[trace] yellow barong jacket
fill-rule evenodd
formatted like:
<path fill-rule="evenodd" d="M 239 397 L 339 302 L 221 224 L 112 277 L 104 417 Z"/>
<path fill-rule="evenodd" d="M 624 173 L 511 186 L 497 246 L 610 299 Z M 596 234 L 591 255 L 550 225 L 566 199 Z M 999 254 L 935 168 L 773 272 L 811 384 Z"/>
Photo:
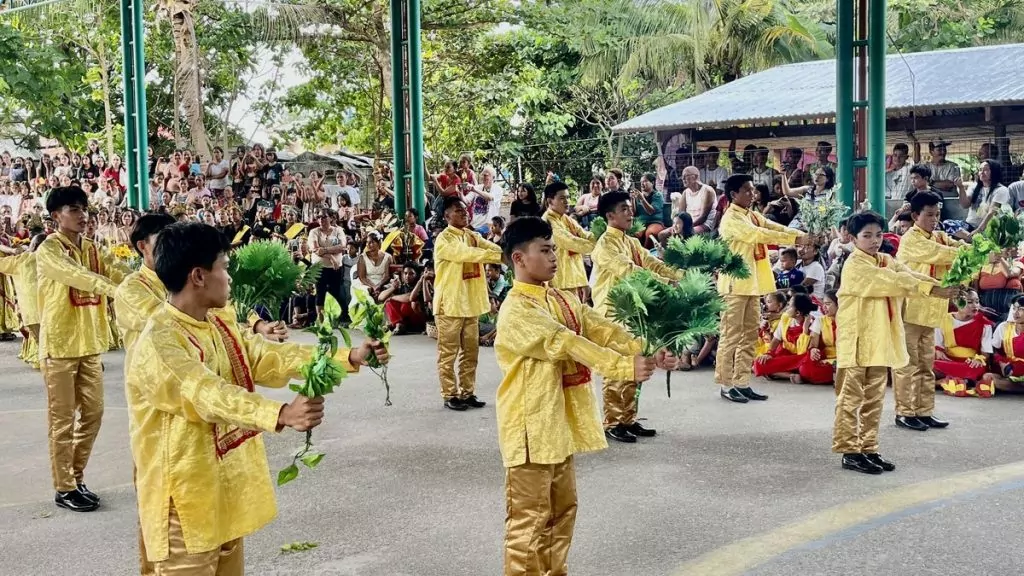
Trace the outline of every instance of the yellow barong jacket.
<path fill-rule="evenodd" d="M 560 215 L 550 209 L 544 212 L 543 217 L 552 227 L 558 267 L 556 274 L 550 285 L 558 289 L 573 289 L 583 287 L 588 285 L 583 256 L 592 253 L 596 245 L 596 241 L 592 233 L 584 229 L 572 218 L 565 215 Z"/>
<path fill-rule="evenodd" d="M 950 238 L 943 232 L 938 230 L 929 233 L 915 225 L 902 236 L 896 259 L 914 271 L 937 280 L 941 279 L 949 269 L 959 249 L 964 243 Z M 935 328 L 940 326 L 948 315 L 949 299 L 929 296 L 925 298 L 915 298 L 906 301 L 903 316 L 906 323 Z"/>
<path fill-rule="evenodd" d="M 593 285 L 592 297 L 595 309 L 599 314 L 607 316 L 610 312 L 607 301 L 608 293 L 617 282 L 631 273 L 645 268 L 666 282 L 676 281 L 683 277 L 684 271 L 677 269 L 662 262 L 645 250 L 637 239 L 616 228 L 609 227 L 597 241 L 592 256 L 593 267 L 592 271 Z"/>
<path fill-rule="evenodd" d="M 925 297 L 938 282 L 915 273 L 906 266 L 883 252 L 872 256 L 855 247 L 844 264 L 838 293 L 839 307 L 836 319 L 837 329 L 836 355 L 838 368 L 869 367 L 901 368 L 909 363 L 901 308 L 905 297 Z"/>
<path fill-rule="evenodd" d="M 237 326 L 233 313 L 209 314 L 206 321 L 199 321 L 164 303 L 156 310 L 135 342 L 126 380 L 132 455 L 136 466 L 136 483 L 140 522 L 150 562 L 168 558 L 168 515 L 172 501 L 182 524 L 186 548 L 189 554 L 213 550 L 226 542 L 248 535 L 271 521 L 277 512 L 261 431 L 275 431 L 282 403 L 252 392 L 254 384 L 280 388 L 299 375 L 298 368 L 312 356 L 316 346 L 291 343 L 272 343 Z M 356 368 L 348 364 L 349 350 L 340 348 L 336 357 L 351 373 Z"/>
<path fill-rule="evenodd" d="M 730 204 L 723 215 L 719 229 L 719 234 L 733 252 L 742 257 L 751 273 L 748 279 L 740 279 L 721 273 L 718 279 L 718 292 L 723 295 L 752 296 L 761 296 L 772 293 L 776 290 L 775 279 L 768 256 L 768 244 L 787 245 L 793 244 L 797 238 L 804 235 L 801 231 L 782 226 L 767 219 L 755 211 L 744 209 L 734 204 Z"/>
<path fill-rule="evenodd" d="M 96 244 L 83 236 L 80 247 L 76 246 L 63 234 L 56 232 L 41 243 L 36 252 L 38 308 L 40 319 L 40 358 L 79 358 L 108 352 L 110 331 L 107 297 L 112 297 L 123 276 L 108 255 L 101 253 Z"/>
<path fill-rule="evenodd" d="M 39 323 L 39 317 L 35 252 L 24 252 L 17 255 L 0 257 L 0 274 L 9 275 L 13 280 L 15 289 L 17 308 L 22 320 L 22 325 L 27 326 Z"/>
<path fill-rule="evenodd" d="M 436 237 L 434 246 L 435 278 L 433 309 L 435 315 L 467 318 L 480 316 L 490 310 L 487 281 L 484 272 L 484 264 L 491 263 L 500 264 L 502 260 L 502 250 L 498 245 L 488 241 L 475 231 L 448 226 Z"/>
<path fill-rule="evenodd" d="M 495 348 L 496 358 L 504 376 L 497 393 L 497 416 L 501 454 L 506 468 L 529 463 L 557 465 L 573 454 L 604 449 L 607 445 L 591 386 L 590 366 L 608 378 L 631 381 L 635 377 L 633 357 L 641 352 L 641 343 L 620 326 L 604 318 L 569 292 L 517 282 L 509 292 L 498 314 Z"/>

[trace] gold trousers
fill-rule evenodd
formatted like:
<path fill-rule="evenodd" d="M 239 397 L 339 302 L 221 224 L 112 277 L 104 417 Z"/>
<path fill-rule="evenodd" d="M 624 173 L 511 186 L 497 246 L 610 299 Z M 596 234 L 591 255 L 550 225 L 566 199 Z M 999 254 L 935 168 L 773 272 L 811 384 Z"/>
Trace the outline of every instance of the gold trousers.
<path fill-rule="evenodd" d="M 637 415 L 637 402 L 636 397 L 637 383 L 633 381 L 626 381 L 612 380 L 605 378 L 603 382 L 603 394 L 604 428 L 609 429 L 619 424 L 630 425 L 634 423 Z"/>
<path fill-rule="evenodd" d="M 479 323 L 476 317 L 435 316 L 438 335 L 437 349 L 438 353 L 437 367 L 441 388 L 442 397 L 446 400 L 453 398 L 465 399 L 475 394 L 475 384 L 479 350 Z M 457 359 L 459 364 L 458 373 L 458 382 L 456 381 L 455 366 Z"/>
<path fill-rule="evenodd" d="M 894 393 L 896 401 L 896 413 L 901 416 L 931 416 L 934 410 L 935 398 L 935 382 L 933 367 L 935 357 L 934 338 L 934 328 L 907 323 L 905 327 L 907 351 L 910 359 L 909 365 L 894 370 Z"/>
<path fill-rule="evenodd" d="M 715 381 L 723 387 L 748 387 L 754 360 L 758 326 L 760 321 L 759 298 L 755 296 L 725 295 L 726 308 L 722 313 L 720 323 L 720 334 L 715 372 Z"/>
<path fill-rule="evenodd" d="M 46 358 L 43 364 L 43 375 L 48 395 L 49 445 L 52 475 L 55 491 L 74 491 L 83 480 L 83 474 L 100 428 L 104 409 L 102 367 L 99 355 L 77 358 Z M 76 424 L 76 411 L 79 419 Z"/>
<path fill-rule="evenodd" d="M 839 391 L 836 401 L 832 451 L 840 454 L 857 453 L 878 453 L 878 430 L 888 376 L 888 367 L 838 368 L 836 381 Z"/>
<path fill-rule="evenodd" d="M 169 554 L 168 559 L 151 564 L 154 576 L 244 576 L 244 552 L 242 539 L 233 540 L 224 544 L 218 549 L 201 553 L 189 554 L 186 549 L 181 524 L 175 509 L 172 503 L 169 516 L 168 548 Z"/>
<path fill-rule="evenodd" d="M 577 508 L 577 497 L 573 459 L 570 455 L 563 463 L 548 465 L 529 463 L 506 469 L 506 507 L 504 569 L 504 576 L 565 576 L 567 572 L 567 558 L 573 534 Z"/>

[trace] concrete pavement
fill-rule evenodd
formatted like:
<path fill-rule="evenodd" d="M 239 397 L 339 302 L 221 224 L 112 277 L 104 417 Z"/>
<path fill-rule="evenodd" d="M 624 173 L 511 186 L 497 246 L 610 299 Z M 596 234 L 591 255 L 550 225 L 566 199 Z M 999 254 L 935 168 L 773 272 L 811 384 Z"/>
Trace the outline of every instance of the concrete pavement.
<path fill-rule="evenodd" d="M 896 462 L 898 471 L 874 478 L 840 470 L 838 458 L 829 452 L 834 395 L 830 388 L 763 382 L 756 387 L 772 396 L 768 402 L 734 405 L 719 399 L 709 370 L 673 374 L 673 397 L 666 398 L 663 373 L 648 384 L 641 398 L 641 416 L 660 431 L 657 438 L 577 458 L 580 509 L 570 563 L 571 573 L 584 576 L 704 574 L 850 575 L 911 572 L 917 574 L 1020 574 L 1024 557 L 1016 544 L 1024 495 L 1024 446 L 1019 421 L 1023 398 L 965 399 L 939 397 L 937 415 L 954 422 L 949 429 L 917 433 L 894 428 L 890 394 L 881 430 L 882 454 Z M 439 576 L 500 575 L 504 512 L 503 471 L 497 449 L 494 406 L 458 414 L 442 409 L 434 367 L 434 342 L 418 335 L 395 338 L 391 373 L 393 407 L 383 407 L 384 389 L 368 371 L 349 380 L 328 400 L 327 419 L 313 439 L 328 455 L 321 465 L 278 491 L 279 518 L 245 542 L 249 575 Z M 0 343 L 0 575 L 112 575 L 136 573 L 136 519 L 122 379 L 122 353 L 106 354 L 106 415 L 85 480 L 103 497 L 104 507 L 91 514 L 75 514 L 54 507 L 46 446 L 45 395 L 40 376 L 16 359 L 16 343 Z M 301 434 L 290 432 L 266 438 L 272 473 L 289 462 L 289 453 L 301 444 Z M 481 350 L 478 396 L 492 403 L 500 375 L 490 348 Z M 318 549 L 284 556 L 278 547 L 294 541 L 317 541 Z M 291 393 L 272 389 L 270 395 L 287 400 Z"/>

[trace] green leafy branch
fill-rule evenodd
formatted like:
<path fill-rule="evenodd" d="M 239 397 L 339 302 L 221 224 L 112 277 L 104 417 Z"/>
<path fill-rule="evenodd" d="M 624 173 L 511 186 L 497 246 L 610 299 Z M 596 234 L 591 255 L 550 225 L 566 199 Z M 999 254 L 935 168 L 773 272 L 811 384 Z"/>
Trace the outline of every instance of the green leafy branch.
<path fill-rule="evenodd" d="M 390 341 L 392 334 L 387 322 L 383 304 L 377 304 L 367 292 L 359 290 L 353 290 L 353 296 L 355 303 L 351 311 L 352 328 L 359 329 L 371 340 L 378 340 L 390 352 Z M 385 387 L 386 391 L 385 406 L 391 406 L 390 395 L 390 387 L 388 377 L 388 366 L 380 362 L 375 353 L 371 351 L 371 355 L 367 360 L 367 365 L 372 372 L 378 376 Z"/>
<path fill-rule="evenodd" d="M 1006 212 L 1001 212 L 990 220 L 982 233 L 973 237 L 971 244 L 961 247 L 955 257 L 950 268 L 943 277 L 941 282 L 944 287 L 969 285 L 986 264 L 992 252 L 1018 246 L 1024 239 L 1024 226 L 1018 218 Z"/>
<path fill-rule="evenodd" d="M 276 320 L 282 305 L 296 290 L 308 290 L 315 286 L 322 270 L 319 264 L 308 267 L 294 261 L 286 246 L 277 242 L 261 241 L 248 244 L 234 251 L 229 264 L 229 274 L 232 278 L 231 298 L 239 318 L 244 319 L 252 309 L 264 308 Z"/>
<path fill-rule="evenodd" d="M 676 237 L 670 238 L 664 251 L 663 258 L 666 264 L 688 271 L 697 271 L 709 273 L 722 273 L 740 279 L 750 278 L 751 272 L 741 256 L 731 251 L 727 243 L 717 238 L 712 238 L 702 235 L 694 235 L 684 241 Z"/>
<path fill-rule="evenodd" d="M 347 331 L 341 327 L 342 307 L 332 295 L 326 294 L 323 310 L 323 319 L 306 330 L 317 336 L 318 341 L 316 351 L 308 361 L 299 368 L 304 380 L 303 384 L 292 384 L 288 387 L 296 393 L 309 398 L 330 394 L 347 376 L 347 370 L 335 357 L 338 351 L 339 343 L 335 331 L 340 332 L 347 348 L 351 348 L 351 340 Z M 290 465 L 278 472 L 277 484 L 281 486 L 297 478 L 299 474 L 299 462 L 311 469 L 316 467 L 325 457 L 324 453 L 313 451 L 312 430 L 306 430 L 304 446 L 296 452 Z"/>
<path fill-rule="evenodd" d="M 643 355 L 651 356 L 664 349 L 678 356 L 700 337 L 718 334 L 719 318 L 726 305 L 714 287 L 711 274 L 690 269 L 676 285 L 667 284 L 646 270 L 640 270 L 625 277 L 613 286 L 608 295 L 613 319 L 622 324 L 635 336 L 643 340 Z M 668 372 L 666 382 L 670 394 L 671 373 Z"/>

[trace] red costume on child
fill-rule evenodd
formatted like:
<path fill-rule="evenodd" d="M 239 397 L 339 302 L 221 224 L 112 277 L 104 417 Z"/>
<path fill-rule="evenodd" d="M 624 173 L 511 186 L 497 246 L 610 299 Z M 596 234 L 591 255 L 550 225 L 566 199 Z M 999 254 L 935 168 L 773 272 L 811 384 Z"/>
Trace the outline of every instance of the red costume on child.
<path fill-rule="evenodd" d="M 821 353 L 820 361 L 811 360 L 809 353 L 799 367 L 799 373 L 802 380 L 810 384 L 832 384 L 834 380 L 834 373 L 837 355 L 836 348 L 836 323 L 834 317 L 826 316 L 821 316 L 818 320 L 821 329 L 819 339 L 818 349 Z"/>
<path fill-rule="evenodd" d="M 944 353 L 950 359 L 946 360 L 935 359 L 934 370 L 948 377 L 975 381 L 979 381 L 987 371 L 988 358 L 984 353 L 992 351 L 987 342 L 993 323 L 979 312 L 972 318 L 966 321 L 957 320 L 953 315 L 948 316 L 942 326 L 936 329 L 936 350 Z M 970 359 L 978 360 L 983 365 L 971 368 L 966 362 Z"/>
<path fill-rule="evenodd" d="M 775 333 L 775 337 L 780 339 L 782 344 L 774 350 L 767 352 L 772 357 L 763 363 L 755 361 L 753 371 L 756 376 L 765 376 L 780 373 L 787 373 L 796 372 L 806 356 L 809 339 L 804 333 L 803 326 L 788 315 L 782 315 Z"/>

